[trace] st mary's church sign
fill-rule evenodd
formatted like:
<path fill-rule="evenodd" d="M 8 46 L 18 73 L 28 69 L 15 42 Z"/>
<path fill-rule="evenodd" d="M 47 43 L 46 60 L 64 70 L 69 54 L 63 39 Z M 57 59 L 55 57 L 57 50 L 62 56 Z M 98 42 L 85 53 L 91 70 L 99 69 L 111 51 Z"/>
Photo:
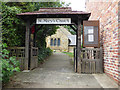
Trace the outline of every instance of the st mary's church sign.
<path fill-rule="evenodd" d="M 36 24 L 71 24 L 71 18 L 37 18 L 36 20 Z"/>

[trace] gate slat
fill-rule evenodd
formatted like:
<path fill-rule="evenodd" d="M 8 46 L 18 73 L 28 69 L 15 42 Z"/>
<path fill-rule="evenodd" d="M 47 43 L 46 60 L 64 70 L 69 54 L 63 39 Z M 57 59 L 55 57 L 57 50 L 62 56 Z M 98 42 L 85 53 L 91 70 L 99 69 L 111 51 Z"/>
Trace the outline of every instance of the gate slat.
<path fill-rule="evenodd" d="M 100 57 L 100 64 L 99 62 L 100 66 L 100 73 L 103 73 L 103 64 L 102 66 L 103 63 L 102 58 L 103 60 L 103 56 L 102 47 L 100 47 L 100 54 L 99 59 Z"/>

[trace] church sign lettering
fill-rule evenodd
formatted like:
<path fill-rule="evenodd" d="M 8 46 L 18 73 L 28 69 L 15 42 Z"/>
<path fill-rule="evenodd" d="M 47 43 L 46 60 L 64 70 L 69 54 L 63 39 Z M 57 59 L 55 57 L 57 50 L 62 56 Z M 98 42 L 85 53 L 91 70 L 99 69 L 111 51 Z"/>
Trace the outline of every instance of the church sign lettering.
<path fill-rule="evenodd" d="M 37 18 L 36 23 L 37 24 L 71 24 L 71 18 Z"/>

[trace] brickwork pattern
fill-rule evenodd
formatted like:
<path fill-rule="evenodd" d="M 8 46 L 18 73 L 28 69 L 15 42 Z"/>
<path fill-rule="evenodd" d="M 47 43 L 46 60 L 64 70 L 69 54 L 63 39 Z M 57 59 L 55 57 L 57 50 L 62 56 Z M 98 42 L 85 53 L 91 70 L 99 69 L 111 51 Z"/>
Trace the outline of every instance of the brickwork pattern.
<path fill-rule="evenodd" d="M 118 27 L 119 23 L 118 25 L 118 2 L 120 0 L 107 0 L 107 2 L 93 2 L 93 1 L 97 1 L 96 0 L 92 0 L 92 1 L 91 3 L 90 0 L 86 2 L 86 10 L 87 12 L 91 12 L 91 15 L 90 20 L 99 20 L 100 22 L 100 34 L 101 46 L 103 47 L 103 51 L 104 55 L 103 53 L 104 65 L 104 72 L 112 78 L 113 78 L 117 83 L 119 79 L 120 81 L 119 74 L 120 72 L 118 68 L 120 68 L 120 64 L 119 60 L 120 56 L 119 48 L 120 44 L 119 37 L 120 33 Z"/>

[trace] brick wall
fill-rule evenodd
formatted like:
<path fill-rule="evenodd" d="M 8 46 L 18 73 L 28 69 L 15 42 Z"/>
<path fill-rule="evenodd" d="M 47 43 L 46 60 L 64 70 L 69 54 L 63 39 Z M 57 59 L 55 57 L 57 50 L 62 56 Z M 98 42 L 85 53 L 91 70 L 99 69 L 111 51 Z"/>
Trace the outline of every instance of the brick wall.
<path fill-rule="evenodd" d="M 119 35 L 120 33 L 118 29 L 118 1 L 120 1 L 120 0 L 107 0 L 107 2 L 96 2 L 96 0 L 87 0 L 86 3 L 86 10 L 87 12 L 91 12 L 91 15 L 90 20 L 99 20 L 100 22 L 100 33 L 101 45 L 103 48 L 104 57 L 103 55 L 104 63 L 104 72 L 109 76 L 115 80 L 117 83 L 119 79 L 120 80 L 119 76 L 118 78 L 119 73 L 118 66 L 120 69 L 120 64 L 119 60 L 120 56 L 119 57 L 120 53 L 118 50 L 120 50 L 119 48 L 120 42 L 119 44 L 120 40 L 120 36 Z"/>

